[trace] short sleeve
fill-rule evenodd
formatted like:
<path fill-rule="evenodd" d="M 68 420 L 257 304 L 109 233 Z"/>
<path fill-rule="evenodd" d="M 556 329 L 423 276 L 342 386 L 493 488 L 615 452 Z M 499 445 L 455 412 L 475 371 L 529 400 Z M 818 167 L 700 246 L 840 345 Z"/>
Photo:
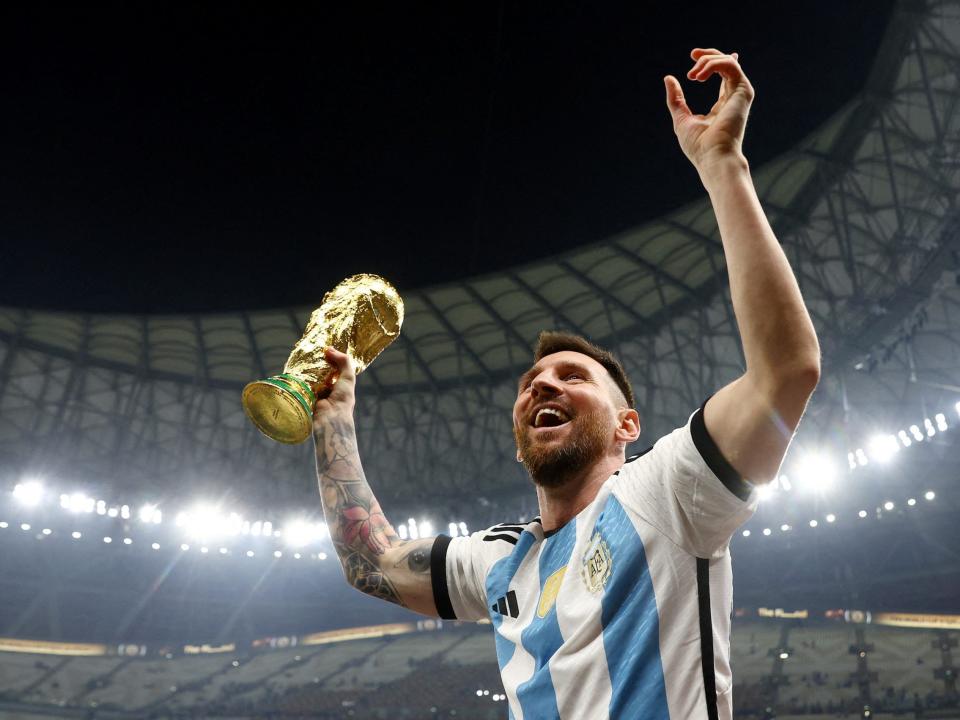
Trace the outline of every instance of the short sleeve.
<path fill-rule="evenodd" d="M 738 527 L 748 520 L 757 509 L 758 495 L 754 487 L 740 476 L 722 455 L 706 429 L 702 406 L 690 416 L 687 424 L 660 439 L 649 451 L 632 461 L 628 460 L 614 480 L 614 491 L 624 504 L 686 551 L 698 557 L 707 558 L 725 553 L 731 537 Z"/>
<path fill-rule="evenodd" d="M 506 532 L 494 526 L 465 537 L 451 538 L 442 534 L 436 538 L 431 553 L 431 578 L 435 602 L 439 616 L 444 619 L 471 621 L 478 621 L 489 617 L 485 587 L 487 574 L 495 562 L 511 553 L 516 542 L 516 532 Z"/>

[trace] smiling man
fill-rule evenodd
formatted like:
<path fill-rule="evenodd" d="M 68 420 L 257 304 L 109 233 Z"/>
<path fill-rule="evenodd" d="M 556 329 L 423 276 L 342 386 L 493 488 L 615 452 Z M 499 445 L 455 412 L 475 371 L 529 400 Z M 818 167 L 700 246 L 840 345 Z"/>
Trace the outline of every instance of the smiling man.
<path fill-rule="evenodd" d="M 342 373 L 328 398 L 318 401 L 314 424 L 319 482 L 328 524 L 348 582 L 363 592 L 435 617 L 493 621 L 499 664 L 512 718 L 713 720 L 733 716 L 729 644 L 732 589 L 729 537 L 756 509 L 756 486 L 774 478 L 819 377 L 819 345 L 792 271 L 760 207 L 741 146 L 753 91 L 736 57 L 711 49 L 694 49 L 689 79 L 703 81 L 718 73 L 722 81 L 718 100 L 707 115 L 692 114 L 674 76 L 664 78 L 668 105 L 681 148 L 695 166 L 714 206 L 725 252 L 733 302 L 746 359 L 745 373 L 706 400 L 684 425 L 656 442 L 647 452 L 627 458 L 626 448 L 642 431 L 629 380 L 617 359 L 583 338 L 561 333 L 541 333 L 531 368 L 521 377 L 512 416 L 518 456 L 535 484 L 541 514 L 530 522 L 498 525 L 468 537 L 401 540 L 385 518 L 362 472 L 353 422 L 355 375 L 346 356 L 330 349 L 326 356 Z"/>

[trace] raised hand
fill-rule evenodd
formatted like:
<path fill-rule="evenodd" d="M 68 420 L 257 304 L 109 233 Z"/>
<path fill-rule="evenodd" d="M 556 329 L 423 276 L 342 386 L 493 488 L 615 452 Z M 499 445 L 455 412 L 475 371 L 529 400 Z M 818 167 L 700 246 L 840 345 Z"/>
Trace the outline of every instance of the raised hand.
<path fill-rule="evenodd" d="M 754 97 L 754 90 L 739 64 L 737 53 L 725 54 L 715 49 L 696 48 L 690 54 L 695 63 L 687 74 L 688 79 L 704 82 L 715 74 L 720 75 L 722 81 L 717 101 L 706 115 L 696 114 L 688 107 L 679 81 L 671 74 L 664 78 L 667 105 L 673 119 L 674 129 L 684 153 L 701 174 L 716 162 L 731 159 L 743 159 L 742 145 L 749 109 Z"/>

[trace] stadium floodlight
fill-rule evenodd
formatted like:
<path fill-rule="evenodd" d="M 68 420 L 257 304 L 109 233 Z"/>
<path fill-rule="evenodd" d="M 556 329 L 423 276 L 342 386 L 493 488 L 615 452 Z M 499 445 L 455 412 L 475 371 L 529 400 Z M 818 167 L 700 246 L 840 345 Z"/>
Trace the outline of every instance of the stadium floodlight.
<path fill-rule="evenodd" d="M 848 464 L 850 470 L 855 470 L 858 466 L 856 460 L 855 453 L 851 451 L 852 452 L 848 452 Z"/>
<path fill-rule="evenodd" d="M 785 523 L 780 526 L 780 530 L 783 532 L 787 532 L 791 529 L 791 525 Z"/>
<path fill-rule="evenodd" d="M 185 543 L 180 545 L 180 549 L 183 551 L 188 551 L 190 548 L 191 547 L 187 544 Z"/>
<path fill-rule="evenodd" d="M 957 402 L 955 405 L 955 410 L 958 416 L 960 416 L 960 402 Z"/>
<path fill-rule="evenodd" d="M 864 510 L 860 510 L 857 515 L 862 519 L 867 517 L 868 513 Z"/>
<path fill-rule="evenodd" d="M 249 550 L 247 551 L 246 552 L 246 556 L 251 558 L 254 557 L 255 554 L 253 550 Z"/>
<path fill-rule="evenodd" d="M 250 529 L 250 534 L 253 536 L 260 536 L 262 532 L 262 522 L 258 520 L 253 523 Z"/>
<path fill-rule="evenodd" d="M 781 490 L 788 492 L 792 490 L 792 483 L 787 475 L 780 475 L 779 480 Z"/>
<path fill-rule="evenodd" d="M 22 523 L 20 526 L 21 530 L 25 531 L 29 531 L 31 529 L 31 525 L 28 523 Z"/>
<path fill-rule="evenodd" d="M 416 520 L 413 518 L 408 518 L 407 528 L 410 539 L 418 539 L 420 536 L 419 529 Z"/>
<path fill-rule="evenodd" d="M 103 541 L 105 544 L 109 544 L 112 543 L 112 538 L 108 536 L 103 537 Z"/>
<path fill-rule="evenodd" d="M 866 454 L 862 448 L 858 448 L 855 452 L 855 456 L 859 466 L 866 466 L 869 462 Z"/>
<path fill-rule="evenodd" d="M 275 558 L 281 558 L 282 556 L 282 552 L 279 550 L 275 550 L 273 554 Z"/>
<path fill-rule="evenodd" d="M 942 413 L 937 413 L 934 418 L 936 422 L 939 431 L 946 431 L 948 428 L 945 415 Z"/>
<path fill-rule="evenodd" d="M 29 480 L 24 482 L 16 484 L 13 491 L 13 496 L 17 499 L 19 503 L 25 506 L 32 507 L 38 505 L 43 498 L 44 494 L 43 484 L 35 480 Z"/>
<path fill-rule="evenodd" d="M 909 498 L 907 501 L 907 505 L 911 507 L 915 506 L 916 504 L 916 499 L 914 498 Z"/>
<path fill-rule="evenodd" d="M 220 547 L 219 549 L 219 553 L 223 555 L 229 554 L 228 553 L 228 549 L 225 547 Z"/>
<path fill-rule="evenodd" d="M 107 509 L 107 516 L 111 518 L 115 518 L 119 516 L 120 510 L 116 507 L 112 506 Z"/>
<path fill-rule="evenodd" d="M 326 560 L 327 558 L 327 554 L 322 552 L 318 554 L 318 559 L 321 560 Z"/>
<path fill-rule="evenodd" d="M 892 501 L 887 501 L 883 504 L 883 508 L 887 511 L 891 511 L 894 509 L 895 505 Z"/>
<path fill-rule="evenodd" d="M 73 493 L 67 498 L 66 505 L 61 501 L 61 505 L 71 512 L 76 513 L 93 513 L 95 510 L 96 502 L 93 498 L 89 497 L 82 493 Z"/>
<path fill-rule="evenodd" d="M 912 441 L 905 430 L 900 430 L 897 434 L 901 442 L 904 447 L 909 447 L 912 445 Z"/>
<path fill-rule="evenodd" d="M 934 500 L 936 496 L 934 491 L 930 490 L 926 492 L 924 496 L 926 500 L 930 501 Z"/>
<path fill-rule="evenodd" d="M 763 531 L 763 535 L 766 536 L 770 536 L 772 531 L 771 530 L 770 528 L 764 528 Z"/>
<path fill-rule="evenodd" d="M 742 532 L 742 536 L 745 537 L 750 537 L 751 533 L 752 532 L 748 529 L 743 531 Z"/>
<path fill-rule="evenodd" d="M 826 522 L 831 523 L 835 522 L 836 518 L 835 514 L 831 513 L 829 513 L 825 516 Z"/>
<path fill-rule="evenodd" d="M 875 436 L 870 440 L 868 445 L 871 458 L 879 462 L 884 463 L 889 462 L 892 458 L 900 449 L 896 436 L 889 434 L 881 434 Z"/>
<path fill-rule="evenodd" d="M 406 525 L 400 525 L 397 529 L 400 538 L 404 540 L 408 539 L 408 533 Z"/>
<path fill-rule="evenodd" d="M 102 500 L 97 500 L 96 505 L 96 513 L 99 515 L 105 515 L 107 512 L 106 503 Z"/>
<path fill-rule="evenodd" d="M 816 528 L 818 525 L 818 521 L 815 519 L 813 519 L 809 521 L 809 526 L 812 528 Z"/>
<path fill-rule="evenodd" d="M 49 528 L 43 528 L 42 531 L 41 531 L 43 535 L 48 536 L 52 534 L 52 530 Z"/>
<path fill-rule="evenodd" d="M 322 535 L 325 529 L 318 524 L 307 522 L 303 520 L 293 520 L 284 526 L 283 531 L 283 535 L 287 545 L 293 548 L 302 548 L 318 540 Z"/>
<path fill-rule="evenodd" d="M 419 525 L 418 528 L 420 536 L 425 538 L 427 537 L 431 537 L 433 533 L 432 523 L 427 520 L 422 520 Z"/>
<path fill-rule="evenodd" d="M 209 548 L 205 546 L 201 546 L 200 551 L 202 554 L 206 554 L 209 552 Z"/>
<path fill-rule="evenodd" d="M 122 519 L 130 519 L 130 507 L 125 504 L 120 507 L 120 515 Z"/>
<path fill-rule="evenodd" d="M 263 536 L 268 537 L 273 534 L 273 527 L 271 521 L 264 521 L 262 527 L 262 532 Z"/>
<path fill-rule="evenodd" d="M 151 544 L 151 548 L 154 550 L 159 550 L 160 548 L 160 544 L 156 542 L 155 542 Z"/>
<path fill-rule="evenodd" d="M 459 534 L 459 529 L 456 523 L 451 522 L 448 524 L 448 528 L 450 537 L 457 537 Z"/>
<path fill-rule="evenodd" d="M 761 484 L 756 487 L 757 491 L 757 497 L 762 503 L 773 499 L 775 495 L 775 490 L 771 483 L 764 483 L 766 484 Z"/>
<path fill-rule="evenodd" d="M 779 653 L 779 659 L 784 660 L 788 659 L 789 657 L 789 653 L 787 652 L 783 652 Z"/>
<path fill-rule="evenodd" d="M 0 529 L 7 529 L 9 526 L 7 522 L 5 521 L 0 521 Z"/>
<path fill-rule="evenodd" d="M 162 513 L 156 505 L 152 504 L 145 504 L 138 510 L 138 516 L 141 522 L 147 523 L 160 524 L 162 521 Z"/>
<path fill-rule="evenodd" d="M 924 425 L 928 437 L 933 437 L 936 433 L 936 429 L 931 419 L 926 417 L 924 420 Z"/>
<path fill-rule="evenodd" d="M 808 453 L 800 458 L 793 476 L 798 486 L 808 492 L 819 493 L 827 493 L 832 489 L 836 475 L 836 469 L 829 457 L 820 453 Z"/>
<path fill-rule="evenodd" d="M 123 544 L 127 545 L 131 545 L 133 541 L 132 540 L 131 538 L 127 537 L 123 539 Z"/>
<path fill-rule="evenodd" d="M 82 535 L 82 533 L 78 531 L 73 531 L 71 534 L 72 538 L 76 540 L 77 539 L 81 539 Z"/>
<path fill-rule="evenodd" d="M 182 527 L 187 535 L 194 539 L 203 540 L 241 534 L 242 518 L 236 513 L 222 515 L 216 507 L 206 504 L 198 504 L 186 512 L 178 513 L 174 524 Z"/>
<path fill-rule="evenodd" d="M 296 554 L 295 552 L 293 557 L 296 559 L 301 559 L 301 553 L 297 552 Z"/>
<path fill-rule="evenodd" d="M 924 437 L 918 426 L 915 424 L 909 427 L 909 430 L 913 437 L 917 442 L 923 442 Z"/>

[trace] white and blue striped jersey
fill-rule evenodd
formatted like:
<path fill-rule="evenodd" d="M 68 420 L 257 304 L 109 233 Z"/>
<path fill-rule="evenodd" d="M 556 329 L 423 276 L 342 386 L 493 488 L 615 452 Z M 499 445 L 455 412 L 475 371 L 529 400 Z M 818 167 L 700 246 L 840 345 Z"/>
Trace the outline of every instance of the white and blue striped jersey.
<path fill-rule="evenodd" d="M 631 458 L 603 484 L 595 499 L 563 527 L 545 533 L 538 517 L 531 522 L 498 525 L 466 537 L 437 537 L 432 550 L 433 591 L 438 611 L 443 618 L 477 621 L 489 617 L 494 627 L 497 655 L 512 720 L 626 720 L 710 720 L 732 718 L 732 704 L 729 639 L 732 604 L 732 568 L 728 544 L 733 533 L 757 508 L 757 493 L 724 459 L 705 429 L 701 406 L 685 425 L 659 440 L 650 450 Z"/>

